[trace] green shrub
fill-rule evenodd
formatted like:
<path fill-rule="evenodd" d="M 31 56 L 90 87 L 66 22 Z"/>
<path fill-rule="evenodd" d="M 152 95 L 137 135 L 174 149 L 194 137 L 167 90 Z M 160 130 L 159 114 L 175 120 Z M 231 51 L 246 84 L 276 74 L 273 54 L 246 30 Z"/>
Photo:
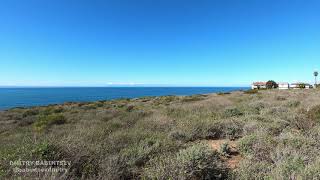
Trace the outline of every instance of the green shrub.
<path fill-rule="evenodd" d="M 190 102 L 203 100 L 205 96 L 203 95 L 194 95 L 190 96 L 185 96 L 182 100 L 182 102 Z"/>
<path fill-rule="evenodd" d="M 272 163 L 273 162 L 271 154 L 274 150 L 277 144 L 276 141 L 273 140 L 272 136 L 268 135 L 268 132 L 265 132 L 261 131 L 263 132 L 258 132 L 254 134 L 247 136 L 246 136 L 239 141 L 238 146 L 239 149 L 241 153 L 247 156 L 250 156 L 253 161 L 261 161 L 268 162 Z"/>
<path fill-rule="evenodd" d="M 98 177 L 98 172 L 100 171 L 100 167 L 98 161 L 91 155 L 92 156 L 87 155 L 83 155 L 81 156 L 77 156 L 73 159 L 69 172 L 69 176 L 73 177 L 70 179 L 96 179 L 97 175 Z"/>
<path fill-rule="evenodd" d="M 268 104 L 262 101 L 255 101 L 249 104 L 250 109 L 251 108 L 253 108 L 260 112 L 260 111 L 268 106 Z"/>
<path fill-rule="evenodd" d="M 250 135 L 249 135 L 242 138 L 239 142 L 239 149 L 242 153 L 246 154 L 250 154 L 253 153 L 253 146 L 255 142 L 257 139 L 256 135 L 254 134 Z"/>
<path fill-rule="evenodd" d="M 132 172 L 130 168 L 127 163 L 127 159 L 124 159 L 125 157 L 118 155 L 113 155 L 103 160 L 103 163 L 101 164 L 100 165 L 103 170 L 99 172 L 99 177 L 103 177 L 99 179 L 110 179 L 114 180 L 119 179 L 133 179 L 135 176 Z M 98 179 L 100 178 L 95 178 Z"/>
<path fill-rule="evenodd" d="M 34 158 L 38 158 L 42 160 L 55 160 L 55 156 L 56 158 L 59 154 L 58 148 L 51 144 L 50 144 L 47 142 L 43 142 L 38 144 L 37 144 L 32 151 L 32 155 Z"/>
<path fill-rule="evenodd" d="M 244 94 L 256 94 L 260 91 L 256 89 L 252 89 L 244 91 Z"/>
<path fill-rule="evenodd" d="M 134 110 L 134 106 L 133 105 L 129 105 L 126 109 L 127 112 L 130 112 Z"/>
<path fill-rule="evenodd" d="M 273 171 L 272 174 L 273 176 L 281 179 L 285 179 L 289 177 L 291 178 L 289 179 L 298 179 L 298 177 L 302 177 L 298 174 L 301 174 L 303 171 L 305 167 L 305 164 L 302 158 L 300 157 L 293 157 L 293 156 L 287 158 L 279 164 L 277 166 Z"/>
<path fill-rule="evenodd" d="M 177 126 L 178 127 L 168 134 L 173 139 L 185 142 L 198 140 L 201 139 L 212 139 L 220 137 L 224 135 L 221 128 L 221 124 L 216 122 L 209 119 L 197 119 L 199 120 L 190 119 L 192 120 L 186 119 L 178 122 Z"/>
<path fill-rule="evenodd" d="M 168 105 L 168 104 L 177 100 L 177 97 L 175 96 L 163 96 L 156 98 L 157 99 L 156 104 L 161 105 Z"/>
<path fill-rule="evenodd" d="M 307 85 L 303 83 L 299 83 L 301 84 L 298 84 L 298 86 L 300 89 L 304 89 L 306 86 Z"/>
<path fill-rule="evenodd" d="M 293 108 L 297 107 L 301 104 L 300 101 L 294 100 L 292 100 L 288 102 L 287 105 L 288 107 L 292 107 Z"/>
<path fill-rule="evenodd" d="M 221 143 L 220 149 L 220 153 L 223 155 L 228 157 L 230 155 L 231 151 L 231 149 L 228 143 L 223 143 L 222 145 Z"/>
<path fill-rule="evenodd" d="M 188 139 L 187 135 L 183 131 L 175 130 L 171 132 L 170 131 L 169 136 L 170 138 L 178 141 L 187 141 Z"/>
<path fill-rule="evenodd" d="M 218 92 L 217 95 L 228 95 L 232 93 L 229 92 Z"/>
<path fill-rule="evenodd" d="M 320 105 L 316 105 L 307 112 L 307 116 L 311 119 L 315 121 L 320 122 Z"/>
<path fill-rule="evenodd" d="M 49 106 L 47 108 L 46 106 L 43 110 L 39 111 L 39 114 L 44 115 L 48 115 L 56 113 L 61 113 L 65 110 L 61 107 Z"/>
<path fill-rule="evenodd" d="M 285 101 L 287 98 L 283 96 L 277 96 L 276 99 L 278 101 Z"/>
<path fill-rule="evenodd" d="M 307 118 L 305 114 L 301 113 L 301 114 L 294 115 L 291 119 L 290 117 L 290 126 L 296 129 L 301 130 L 305 132 L 314 127 L 316 123 L 315 124 L 315 120 Z"/>
<path fill-rule="evenodd" d="M 63 115 L 59 114 L 53 114 L 49 115 L 40 115 L 37 120 L 33 125 L 34 129 L 39 132 L 44 130 L 45 129 L 49 128 L 52 125 L 57 125 L 64 124 L 66 121 L 66 119 Z"/>
<path fill-rule="evenodd" d="M 3 165 L 0 164 L 0 180 L 2 177 L 3 179 L 6 174 L 5 168 L 1 166 Z"/>
<path fill-rule="evenodd" d="M 320 160 L 318 157 L 315 162 L 311 164 L 308 165 L 304 170 L 302 174 L 302 179 L 320 179 Z"/>
<path fill-rule="evenodd" d="M 89 104 L 81 106 L 84 110 L 93 110 L 98 108 L 99 107 L 95 104 Z"/>
<path fill-rule="evenodd" d="M 239 136 L 238 133 L 239 131 L 238 127 L 236 126 L 228 126 L 230 127 L 226 127 L 226 134 L 227 138 L 231 139 L 232 140 L 233 140 Z M 241 132 L 243 130 L 241 129 L 240 129 Z"/>
<path fill-rule="evenodd" d="M 131 146 L 125 149 L 120 152 L 121 155 L 126 156 L 128 166 L 141 166 L 145 164 L 153 154 L 154 156 L 160 146 L 159 140 L 157 140 L 153 138 L 148 138 L 133 146 Z"/>
<path fill-rule="evenodd" d="M 104 102 L 98 101 L 99 102 L 95 102 L 94 105 L 97 107 L 103 107 L 104 106 Z"/>
<path fill-rule="evenodd" d="M 224 111 L 224 116 L 227 117 L 233 117 L 242 116 L 243 115 L 243 111 L 242 113 L 238 108 L 229 108 Z"/>
<path fill-rule="evenodd" d="M 30 109 L 26 111 L 25 111 L 22 116 L 24 117 L 22 118 L 25 118 L 29 116 L 34 116 L 39 114 L 39 110 L 37 109 Z"/>
<path fill-rule="evenodd" d="M 243 127 L 243 123 L 241 120 L 237 120 L 233 119 L 228 119 L 215 120 L 209 119 L 194 119 L 181 121 L 177 124 L 177 128 L 176 128 L 168 134 L 173 139 L 185 142 L 198 140 L 209 139 L 225 138 L 234 139 L 241 137 Z"/>
<path fill-rule="evenodd" d="M 173 179 L 177 178 L 182 179 L 222 179 L 226 178 L 227 174 L 227 169 L 223 164 L 217 152 L 210 149 L 207 145 L 201 144 L 196 144 L 180 151 L 175 155 L 160 157 L 154 159 L 149 162 L 149 166 L 145 169 L 144 173 L 144 177 L 150 179 Z"/>
<path fill-rule="evenodd" d="M 242 160 L 238 168 L 233 171 L 232 177 L 231 179 L 251 180 L 252 179 L 263 179 L 267 180 L 268 179 L 272 179 L 270 173 L 271 169 L 273 168 L 273 164 L 268 162 L 262 161 L 258 161 L 245 159 L 243 160 Z"/>

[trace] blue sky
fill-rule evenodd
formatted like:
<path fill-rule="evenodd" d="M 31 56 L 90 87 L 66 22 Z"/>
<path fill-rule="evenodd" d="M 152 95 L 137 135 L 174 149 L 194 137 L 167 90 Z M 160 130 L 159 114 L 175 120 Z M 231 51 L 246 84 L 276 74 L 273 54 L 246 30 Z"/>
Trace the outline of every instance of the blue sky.
<path fill-rule="evenodd" d="M 191 86 L 247 86 L 253 81 L 260 81 L 272 79 L 279 81 L 300 81 L 313 82 L 312 72 L 320 67 L 320 0 L 314 0 L 27 0 L 0 0 L 0 86 L 79 86 L 130 85 Z"/>

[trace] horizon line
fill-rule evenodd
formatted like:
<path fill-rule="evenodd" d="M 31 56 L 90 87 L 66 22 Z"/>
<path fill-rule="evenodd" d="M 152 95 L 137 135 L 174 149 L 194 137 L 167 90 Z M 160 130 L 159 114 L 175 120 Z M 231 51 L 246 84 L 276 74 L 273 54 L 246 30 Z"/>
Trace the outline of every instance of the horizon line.
<path fill-rule="evenodd" d="M 105 86 L 93 86 L 87 85 L 89 86 L 85 86 L 59 85 L 37 85 L 8 85 L 0 85 L 0 88 L 103 88 L 122 87 L 236 87 L 250 87 L 250 85 L 232 85 L 228 86 L 224 85 L 123 85 Z"/>

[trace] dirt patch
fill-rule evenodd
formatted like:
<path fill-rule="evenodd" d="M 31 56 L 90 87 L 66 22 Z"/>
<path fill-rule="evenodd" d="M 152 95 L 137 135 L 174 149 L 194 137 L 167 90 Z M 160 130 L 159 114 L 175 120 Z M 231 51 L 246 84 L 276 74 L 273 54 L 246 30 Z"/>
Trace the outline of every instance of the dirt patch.
<path fill-rule="evenodd" d="M 221 150 L 221 146 L 226 143 L 227 143 L 230 148 L 230 152 L 228 157 L 224 156 L 220 157 L 226 162 L 227 166 L 231 169 L 236 169 L 239 163 L 242 159 L 242 158 L 237 148 L 237 144 L 236 141 L 231 141 L 228 139 L 219 139 L 217 140 L 209 140 L 208 143 L 213 150 L 220 152 Z"/>

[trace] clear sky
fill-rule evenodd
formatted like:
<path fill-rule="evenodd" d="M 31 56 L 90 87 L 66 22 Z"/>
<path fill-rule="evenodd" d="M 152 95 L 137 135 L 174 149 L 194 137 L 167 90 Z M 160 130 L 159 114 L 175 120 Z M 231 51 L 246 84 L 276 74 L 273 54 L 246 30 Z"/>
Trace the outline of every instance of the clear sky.
<path fill-rule="evenodd" d="M 0 0 L 0 85 L 33 86 L 96 86 L 129 84 L 148 85 L 191 86 L 247 86 L 253 81 L 260 81 L 272 79 L 278 81 L 300 81 L 313 82 L 313 70 L 320 68 L 320 0 L 315 0 Z"/>

